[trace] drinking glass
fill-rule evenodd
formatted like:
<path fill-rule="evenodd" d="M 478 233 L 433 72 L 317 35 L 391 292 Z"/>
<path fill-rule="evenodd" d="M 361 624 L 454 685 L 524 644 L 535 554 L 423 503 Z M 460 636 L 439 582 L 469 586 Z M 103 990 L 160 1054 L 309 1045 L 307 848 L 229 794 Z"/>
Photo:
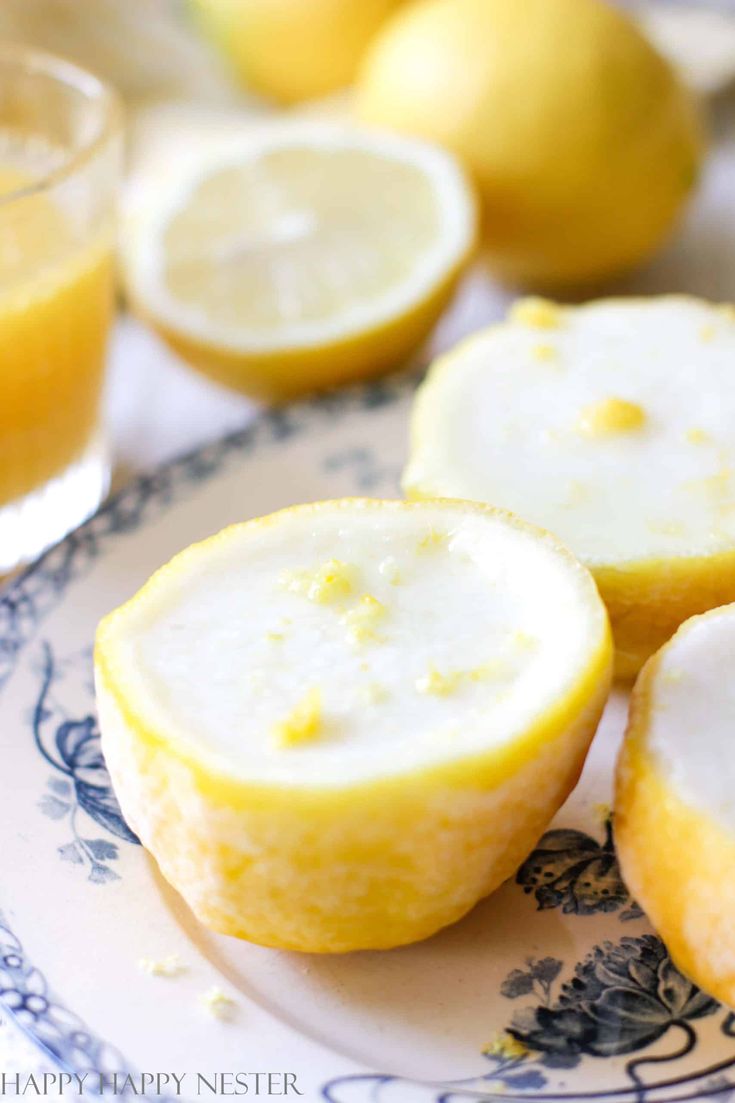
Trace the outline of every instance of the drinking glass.
<path fill-rule="evenodd" d="M 114 218 L 121 163 L 121 111 L 115 94 L 94 76 L 61 59 L 15 45 L 0 45 L 0 572 L 5 572 L 36 555 L 88 516 L 106 493 L 110 469 L 100 419 L 106 344 L 114 308 Z"/>

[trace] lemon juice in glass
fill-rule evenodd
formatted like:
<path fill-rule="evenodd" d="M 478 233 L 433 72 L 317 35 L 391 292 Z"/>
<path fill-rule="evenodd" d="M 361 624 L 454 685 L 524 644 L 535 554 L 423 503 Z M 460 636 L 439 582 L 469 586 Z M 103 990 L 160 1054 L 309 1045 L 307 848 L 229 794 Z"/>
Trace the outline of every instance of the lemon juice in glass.
<path fill-rule="evenodd" d="M 100 427 L 100 407 L 106 344 L 114 303 L 114 212 L 121 151 L 121 116 L 115 95 L 93 76 L 60 59 L 8 44 L 0 46 L 0 574 L 35 555 L 86 517 L 96 507 L 108 487 L 108 463 Z"/>

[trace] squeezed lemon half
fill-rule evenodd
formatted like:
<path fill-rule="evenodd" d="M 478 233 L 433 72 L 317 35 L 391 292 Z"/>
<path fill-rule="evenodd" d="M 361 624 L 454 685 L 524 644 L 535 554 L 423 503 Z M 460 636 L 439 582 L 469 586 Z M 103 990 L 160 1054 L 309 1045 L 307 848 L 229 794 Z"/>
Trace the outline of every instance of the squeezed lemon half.
<path fill-rule="evenodd" d="M 577 308 L 524 299 L 514 306 L 507 321 L 471 337 L 434 365 L 417 396 L 412 421 L 412 445 L 403 485 L 409 497 L 444 495 L 485 501 L 511 510 L 558 535 L 592 571 L 611 615 L 619 674 L 630 677 L 687 617 L 735 599 L 735 446 L 731 429 L 735 416 L 732 365 L 735 354 L 735 309 L 671 295 L 654 299 L 602 300 Z"/>
<path fill-rule="evenodd" d="M 148 174 L 142 165 L 128 194 L 121 244 L 127 289 L 133 304 L 187 360 L 215 379 L 263 398 L 279 400 L 315 389 L 379 373 L 399 363 L 426 336 L 445 305 L 472 250 L 476 231 L 475 201 L 459 167 L 449 154 L 421 142 L 331 123 L 293 120 L 263 125 L 203 142 L 172 165 L 165 180 L 157 162 Z"/>
<path fill-rule="evenodd" d="M 292 508 L 227 530 L 181 553 L 99 626 L 94 659 L 105 757 L 125 815 L 166 876 L 207 926 L 263 944 L 319 952 L 388 947 L 417 940 L 456 920 L 515 870 L 575 783 L 610 687 L 611 647 L 606 613 L 589 574 L 550 536 L 502 512 L 460 501 L 415 503 L 354 499 Z M 355 633 L 355 612 L 370 610 L 366 632 Z"/>
<path fill-rule="evenodd" d="M 735 606 L 730 605 L 688 620 L 662 650 L 646 664 L 637 682 L 632 699 L 627 732 L 618 762 L 615 812 L 616 843 L 626 883 L 663 938 L 675 962 L 696 983 L 730 1006 L 735 1005 L 735 776 L 732 761 L 732 733 L 735 722 L 735 700 L 731 676 L 735 655 Z"/>

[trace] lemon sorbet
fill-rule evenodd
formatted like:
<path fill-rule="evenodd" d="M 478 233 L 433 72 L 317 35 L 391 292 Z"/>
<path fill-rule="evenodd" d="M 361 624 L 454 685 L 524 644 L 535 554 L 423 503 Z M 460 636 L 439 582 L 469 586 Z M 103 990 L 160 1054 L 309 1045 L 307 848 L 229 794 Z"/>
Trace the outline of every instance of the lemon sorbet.
<path fill-rule="evenodd" d="M 418 141 L 328 122 L 271 120 L 240 135 L 202 143 L 164 180 L 159 169 L 141 173 L 127 194 L 122 240 L 123 266 L 130 301 L 183 357 L 210 377 L 260 398 L 278 400 L 385 371 L 399 364 L 426 337 L 447 303 L 475 244 L 477 214 L 474 196 L 452 155 Z"/>
<path fill-rule="evenodd" d="M 627 733 L 618 763 L 615 820 L 617 849 L 626 883 L 666 943 L 675 963 L 696 983 L 732 1008 L 735 1004 L 735 772 L 732 753 L 732 733 L 735 722 L 735 690 L 731 681 L 735 656 L 735 606 L 730 605 L 688 620 L 642 671 L 633 693 Z"/>
<path fill-rule="evenodd" d="M 735 308 L 673 296 L 648 299 L 604 300 L 573 308 L 529 298 L 515 303 L 506 322 L 478 333 L 435 364 L 419 391 L 413 414 L 411 456 L 403 479 L 406 492 L 412 498 L 440 495 L 480 500 L 508 509 L 558 535 L 592 571 L 611 616 L 619 674 L 630 677 L 687 617 L 735 599 L 735 392 L 731 383 L 735 351 Z"/>
<path fill-rule="evenodd" d="M 514 872 L 576 782 L 609 689 L 612 649 L 606 613 L 589 573 L 549 535 L 489 506 L 447 501 L 420 503 L 352 499 L 300 506 L 231 528 L 183 552 L 157 573 L 133 599 L 104 619 L 97 634 L 95 664 L 104 753 L 125 817 L 205 926 L 266 945 L 319 953 L 391 947 L 426 937 L 459 917 Z"/>

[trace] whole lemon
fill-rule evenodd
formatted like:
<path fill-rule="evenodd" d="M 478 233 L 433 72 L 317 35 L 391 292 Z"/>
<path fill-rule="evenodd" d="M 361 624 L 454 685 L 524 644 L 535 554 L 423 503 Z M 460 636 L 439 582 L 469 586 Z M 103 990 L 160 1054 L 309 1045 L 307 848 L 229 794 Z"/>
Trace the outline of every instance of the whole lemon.
<path fill-rule="evenodd" d="M 383 22 L 405 0 L 193 0 L 205 27 L 221 45 L 241 77 L 253 90 L 287 103 L 324 95 L 352 83 L 365 49 Z"/>
<path fill-rule="evenodd" d="M 696 179 L 702 148 L 701 129 L 695 103 L 674 72 L 626 15 L 598 0 L 420 0 L 395 16 L 377 37 L 366 56 L 358 79 L 357 110 L 364 120 L 431 139 L 452 148 L 475 177 L 483 199 L 489 261 L 501 277 L 511 282 L 541 286 L 599 281 L 635 266 L 662 242 Z"/>

